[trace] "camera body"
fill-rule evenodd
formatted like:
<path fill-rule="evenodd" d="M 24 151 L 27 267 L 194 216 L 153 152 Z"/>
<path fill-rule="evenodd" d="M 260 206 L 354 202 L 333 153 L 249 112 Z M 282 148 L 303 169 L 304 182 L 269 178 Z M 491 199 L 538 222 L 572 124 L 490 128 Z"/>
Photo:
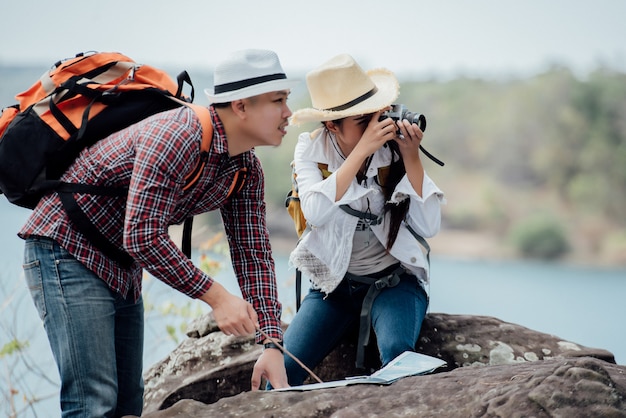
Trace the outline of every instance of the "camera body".
<path fill-rule="evenodd" d="M 391 118 L 395 121 L 406 119 L 411 123 L 416 123 L 422 132 L 424 132 L 426 128 L 426 119 L 424 115 L 409 111 L 405 105 L 401 104 L 392 104 L 391 109 L 383 113 L 379 119 L 381 121 L 387 118 Z"/>
<path fill-rule="evenodd" d="M 412 112 L 407 109 L 405 105 L 401 104 L 392 104 L 391 109 L 381 114 L 379 121 L 389 118 L 395 121 L 407 119 L 411 123 L 417 124 L 421 131 L 424 132 L 426 128 L 426 119 L 424 115 Z M 420 144 L 419 147 L 422 152 L 429 158 L 440 166 L 444 166 L 443 162 L 432 155 Z M 386 142 L 392 147 L 398 147 L 394 140 Z M 400 132 L 398 129 L 398 135 Z"/>

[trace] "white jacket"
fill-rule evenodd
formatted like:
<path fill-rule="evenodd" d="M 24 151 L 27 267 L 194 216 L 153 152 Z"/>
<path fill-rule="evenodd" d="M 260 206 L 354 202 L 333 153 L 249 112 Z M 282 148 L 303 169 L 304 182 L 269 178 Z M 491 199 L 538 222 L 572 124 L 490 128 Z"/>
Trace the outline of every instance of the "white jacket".
<path fill-rule="evenodd" d="M 311 229 L 301 240 L 290 256 L 290 263 L 311 279 L 313 286 L 327 293 L 332 292 L 342 280 L 347 271 L 351 255 L 353 238 L 358 218 L 344 212 L 339 205 L 348 204 L 355 210 L 366 211 L 369 203 L 371 213 L 378 216 L 383 213 L 384 195 L 375 178 L 381 169 L 390 166 L 392 153 L 384 146 L 374 154 L 367 172 L 366 188 L 354 179 L 343 197 L 336 203 L 336 177 L 333 173 L 325 181 L 317 163 L 328 164 L 328 172 L 334 173 L 344 161 L 324 128 L 311 132 L 300 133 L 294 154 L 294 164 L 302 210 Z M 429 266 L 418 242 L 406 227 L 406 222 L 423 238 L 433 237 L 440 230 L 441 204 L 445 203 L 444 194 L 425 173 L 422 197 L 416 193 L 406 175 L 399 182 L 391 197 L 391 202 L 399 202 L 410 198 L 409 210 L 390 252 L 405 268 L 413 273 L 424 283 L 428 282 Z M 386 247 L 389 218 L 388 213 L 382 223 L 371 227 L 378 240 Z"/>

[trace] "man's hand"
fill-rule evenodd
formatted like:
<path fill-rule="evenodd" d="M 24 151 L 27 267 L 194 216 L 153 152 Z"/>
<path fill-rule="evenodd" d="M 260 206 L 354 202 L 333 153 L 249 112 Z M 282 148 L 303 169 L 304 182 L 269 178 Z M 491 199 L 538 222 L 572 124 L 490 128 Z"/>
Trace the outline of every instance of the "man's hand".
<path fill-rule="evenodd" d="M 200 299 L 210 305 L 213 311 L 214 317 L 220 330 L 227 335 L 244 336 L 254 333 L 258 326 L 258 317 L 252 305 L 241 298 L 234 295 L 227 291 L 221 284 L 214 282 L 210 288 Z"/>
<path fill-rule="evenodd" d="M 264 350 L 262 354 L 254 365 L 251 381 L 251 387 L 253 391 L 258 390 L 261 383 L 261 379 L 262 377 L 269 381 L 273 388 L 280 388 L 289 387 L 284 364 L 284 358 L 282 353 L 280 350 L 273 348 L 269 348 Z"/>

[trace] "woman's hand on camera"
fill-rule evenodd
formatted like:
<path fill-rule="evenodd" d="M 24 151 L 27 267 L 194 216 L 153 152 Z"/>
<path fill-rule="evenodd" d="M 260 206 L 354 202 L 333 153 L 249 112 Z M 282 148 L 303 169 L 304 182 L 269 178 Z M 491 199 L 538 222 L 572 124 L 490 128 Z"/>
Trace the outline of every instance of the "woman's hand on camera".
<path fill-rule="evenodd" d="M 358 143 L 356 148 L 360 148 L 362 155 L 366 157 L 372 154 L 382 147 L 386 142 L 394 139 L 395 133 L 397 128 L 391 118 L 386 118 L 379 122 L 380 115 L 387 109 L 383 109 L 383 110 L 373 113 L 367 127 Z"/>
<path fill-rule="evenodd" d="M 396 122 L 401 133 L 396 136 L 395 140 L 402 156 L 407 176 L 416 193 L 421 197 L 422 191 L 424 175 L 424 171 L 420 157 L 419 148 L 421 141 L 423 138 L 423 133 L 417 125 L 409 123 L 406 119 Z"/>
<path fill-rule="evenodd" d="M 394 138 L 404 159 L 408 159 L 419 158 L 419 147 L 424 134 L 420 129 L 417 124 L 412 124 L 407 120 L 398 120 L 396 123 L 400 133 Z"/>

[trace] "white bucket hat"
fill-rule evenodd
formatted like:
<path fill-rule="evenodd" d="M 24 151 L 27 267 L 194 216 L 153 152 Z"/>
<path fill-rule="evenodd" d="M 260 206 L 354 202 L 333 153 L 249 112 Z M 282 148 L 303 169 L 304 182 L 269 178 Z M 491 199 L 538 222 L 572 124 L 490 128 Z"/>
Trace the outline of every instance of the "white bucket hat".
<path fill-rule="evenodd" d="M 349 54 L 341 54 L 331 59 L 316 69 L 309 72 L 306 77 L 307 86 L 310 94 L 313 108 L 300 109 L 293 113 L 290 123 L 297 125 L 306 122 L 335 120 L 347 117 L 376 112 L 392 104 L 397 98 L 399 94 L 399 83 L 391 71 L 384 69 L 376 69 L 365 72 L 361 68 Z"/>
<path fill-rule="evenodd" d="M 276 53 L 268 50 L 248 49 L 235 52 L 221 63 L 217 65 L 214 71 L 214 86 L 212 90 L 208 88 L 203 90 L 211 103 L 223 103 L 254 96 L 274 91 L 289 89 L 298 84 L 298 80 L 288 80 Z"/>

